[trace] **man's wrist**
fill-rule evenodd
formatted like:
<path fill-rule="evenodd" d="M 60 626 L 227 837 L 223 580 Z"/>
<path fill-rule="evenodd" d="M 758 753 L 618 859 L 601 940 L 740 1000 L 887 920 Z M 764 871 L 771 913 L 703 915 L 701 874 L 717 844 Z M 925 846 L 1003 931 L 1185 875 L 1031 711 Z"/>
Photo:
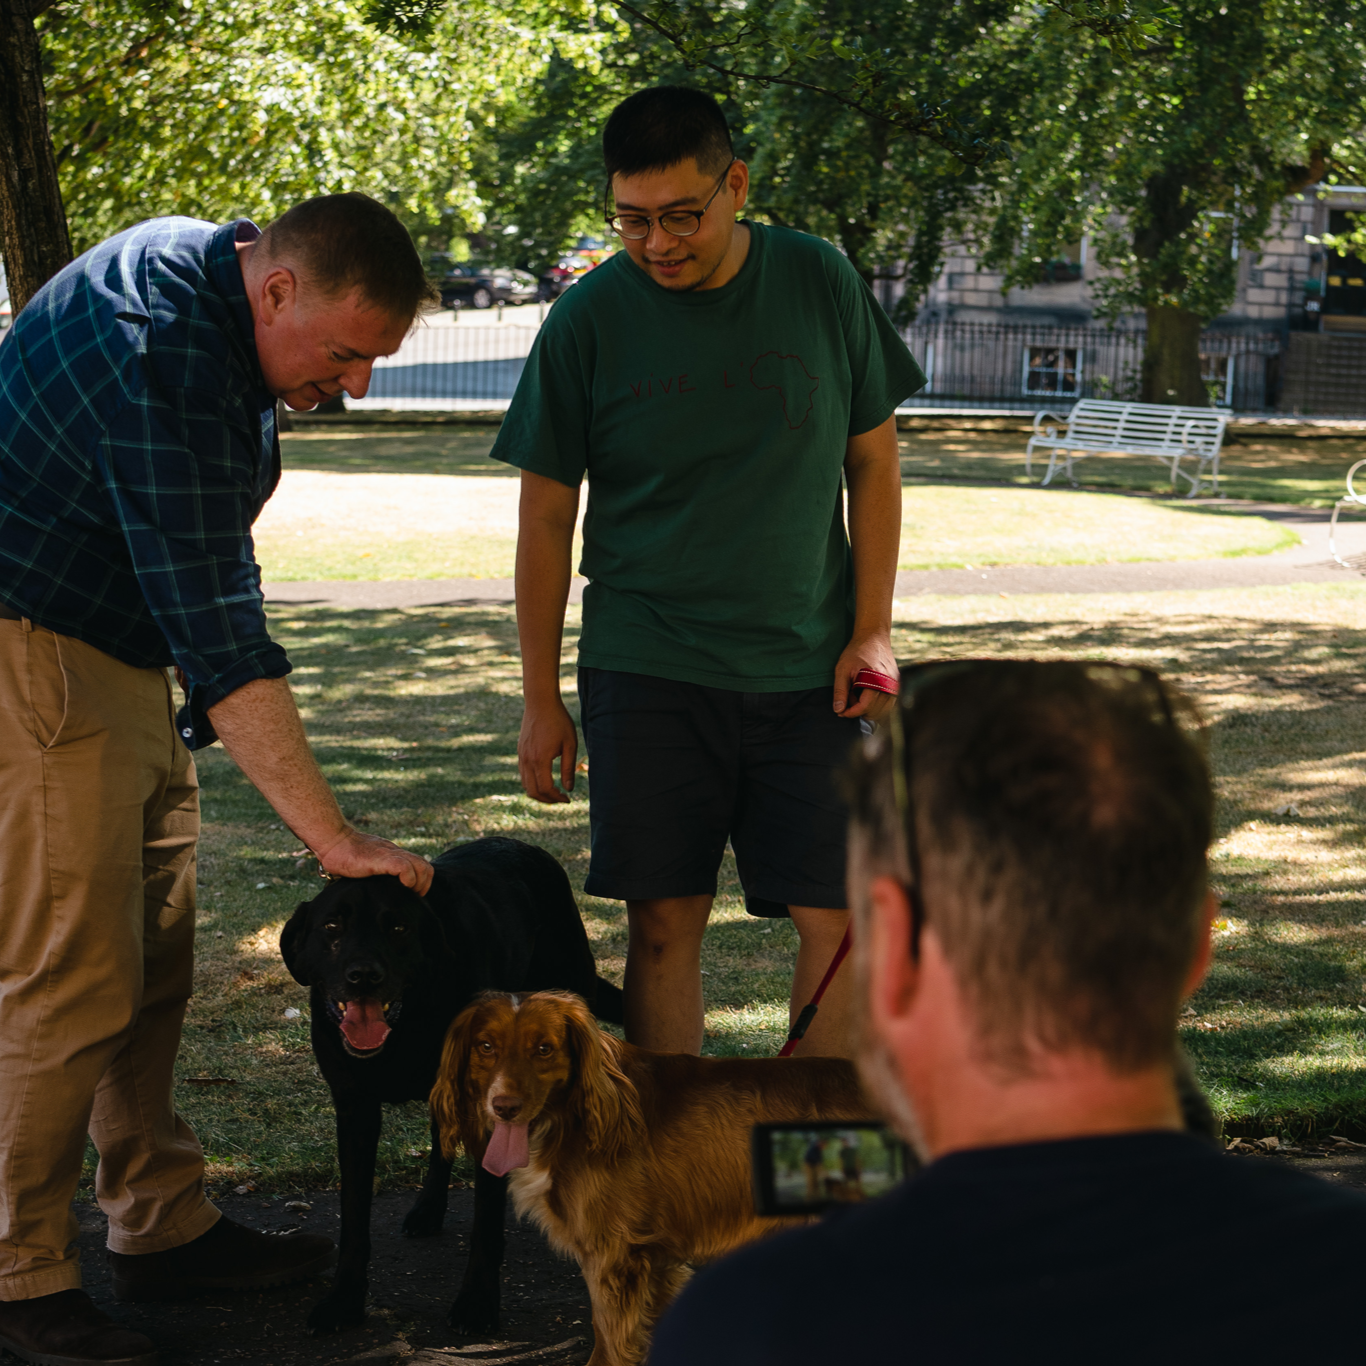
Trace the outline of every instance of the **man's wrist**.
<path fill-rule="evenodd" d="M 339 828 L 332 828 L 311 839 L 298 830 L 294 831 L 320 862 L 324 861 L 330 853 L 356 831 L 347 821 Z"/>
<path fill-rule="evenodd" d="M 551 710 L 564 706 L 563 697 L 557 679 L 552 686 L 524 687 L 524 705 L 526 710 L 533 711 Z"/>

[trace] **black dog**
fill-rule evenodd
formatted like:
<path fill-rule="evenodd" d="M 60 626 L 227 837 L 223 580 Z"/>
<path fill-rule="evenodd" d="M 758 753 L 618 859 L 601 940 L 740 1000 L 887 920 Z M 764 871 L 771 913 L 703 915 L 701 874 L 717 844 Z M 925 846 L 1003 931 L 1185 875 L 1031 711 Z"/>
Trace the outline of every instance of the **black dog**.
<path fill-rule="evenodd" d="M 449 1024 L 479 993 L 489 989 L 514 992 L 561 989 L 581 994 L 604 1020 L 622 1023 L 622 991 L 599 977 L 565 871 L 547 852 L 511 838 L 486 838 L 448 850 L 435 860 L 435 879 L 425 899 L 386 876 L 333 882 L 316 898 L 300 905 L 281 933 L 281 954 L 294 979 L 312 988 L 312 1046 L 335 1106 L 341 1185 L 341 1249 L 332 1291 L 309 1313 L 309 1329 L 316 1334 L 359 1323 L 364 1317 L 370 1252 L 369 1221 L 383 1102 L 428 1101 Z M 477 1170 L 470 1259 L 447 1322 L 460 1332 L 483 1333 L 498 1329 L 506 1182 Z M 451 1165 L 433 1128 L 430 1159 L 421 1193 L 402 1224 L 407 1236 L 438 1234 L 445 1214 Z"/>

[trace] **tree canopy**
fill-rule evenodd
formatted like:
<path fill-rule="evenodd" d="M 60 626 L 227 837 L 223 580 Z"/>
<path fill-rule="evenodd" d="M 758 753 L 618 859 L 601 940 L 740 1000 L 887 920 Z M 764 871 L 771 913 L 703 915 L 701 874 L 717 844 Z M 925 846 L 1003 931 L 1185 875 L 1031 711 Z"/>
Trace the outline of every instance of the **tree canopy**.
<path fill-rule="evenodd" d="M 66 208 L 77 252 L 141 218 L 170 213 L 220 219 L 241 213 L 267 220 L 304 197 L 341 190 L 363 190 L 391 205 L 412 223 L 477 228 L 484 214 L 473 171 L 482 131 L 495 125 L 523 88 L 537 82 L 555 53 L 591 70 L 600 37 L 571 6 L 526 4 L 518 0 L 470 0 L 446 10 L 418 34 L 378 30 L 352 0 L 174 0 L 87 0 L 79 5 L 56 5 L 39 20 L 52 139 Z"/>
<path fill-rule="evenodd" d="M 1086 232 L 1104 273 L 1095 287 L 1103 316 L 1147 315 L 1144 397 L 1203 403 L 1197 348 L 1200 326 L 1229 306 L 1237 283 L 1234 243 L 1255 252 L 1283 198 L 1324 178 L 1358 176 L 1366 117 L 1366 0 L 1044 0 L 732 0 L 725 7 L 699 0 L 363 0 L 90 0 L 52 6 L 39 20 L 52 144 L 76 250 L 154 213 L 269 217 L 300 197 L 340 189 L 365 189 L 397 208 L 420 236 L 470 235 L 484 254 L 535 266 L 554 256 L 578 230 L 601 227 L 599 134 L 608 110 L 633 88 L 667 79 L 702 85 L 721 99 L 752 169 L 751 212 L 835 240 L 864 275 L 902 278 L 911 310 L 938 271 L 947 241 L 966 241 L 1011 284 L 1034 283 L 1041 262 Z"/>
<path fill-rule="evenodd" d="M 1198 353 L 1199 329 L 1233 302 L 1238 268 L 1234 243 L 1255 254 L 1284 198 L 1333 175 L 1356 176 L 1366 118 L 1366 0 L 1329 0 L 1311 9 L 1295 0 L 1177 0 L 1146 11 L 1101 1 L 1044 7 L 1004 0 L 942 5 L 926 0 L 781 0 L 775 5 L 739 0 L 721 9 L 699 0 L 620 0 L 631 21 L 636 84 L 682 68 L 737 109 L 754 168 L 752 204 L 760 213 L 836 240 L 866 275 L 903 272 L 912 304 L 932 279 L 948 235 L 965 239 L 1012 284 L 1036 283 L 1040 264 L 1086 233 L 1104 273 L 1096 286 L 1102 317 L 1144 313 L 1149 334 L 1142 395 L 1153 401 L 1206 403 Z M 573 82 L 564 74 L 557 81 L 562 106 Z"/>

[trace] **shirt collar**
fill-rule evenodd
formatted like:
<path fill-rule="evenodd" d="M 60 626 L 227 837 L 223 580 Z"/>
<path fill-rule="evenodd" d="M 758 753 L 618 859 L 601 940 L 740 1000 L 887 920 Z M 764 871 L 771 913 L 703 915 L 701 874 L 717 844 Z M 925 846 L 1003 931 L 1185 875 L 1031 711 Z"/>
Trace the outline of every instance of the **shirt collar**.
<path fill-rule="evenodd" d="M 254 324 L 236 250 L 236 244 L 254 241 L 261 236 L 261 231 L 251 220 L 243 218 L 231 221 L 216 229 L 210 240 L 205 259 L 205 274 L 229 306 L 243 345 L 252 363 L 255 378 L 261 387 L 265 387 L 255 343 Z"/>

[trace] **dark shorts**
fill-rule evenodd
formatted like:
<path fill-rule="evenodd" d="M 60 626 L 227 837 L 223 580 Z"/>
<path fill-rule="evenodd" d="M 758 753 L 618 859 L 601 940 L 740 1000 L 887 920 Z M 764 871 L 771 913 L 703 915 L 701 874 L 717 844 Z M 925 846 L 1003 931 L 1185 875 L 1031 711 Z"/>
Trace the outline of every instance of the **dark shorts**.
<path fill-rule="evenodd" d="M 591 860 L 585 889 L 590 895 L 625 900 L 716 894 L 717 872 L 729 838 L 752 915 L 785 916 L 787 905 L 844 908 L 847 807 L 838 793 L 837 776 L 863 730 L 862 723 L 838 718 L 831 709 L 831 687 L 789 692 L 744 693 L 632 673 L 579 668 L 581 720 L 589 757 Z"/>

